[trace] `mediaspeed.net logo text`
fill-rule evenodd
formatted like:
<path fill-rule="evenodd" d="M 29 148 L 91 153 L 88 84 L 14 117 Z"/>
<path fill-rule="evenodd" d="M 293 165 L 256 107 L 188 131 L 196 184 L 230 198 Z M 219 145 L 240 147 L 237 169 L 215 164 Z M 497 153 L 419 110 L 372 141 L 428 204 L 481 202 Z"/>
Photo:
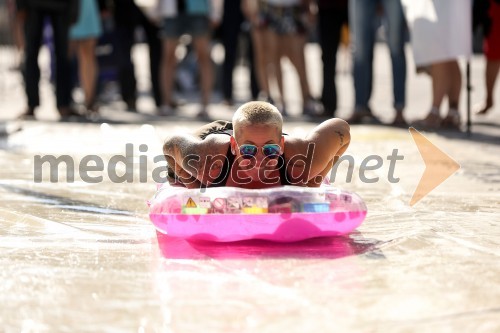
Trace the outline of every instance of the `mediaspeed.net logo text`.
<path fill-rule="evenodd" d="M 148 146 L 144 144 L 139 145 L 138 150 L 139 154 L 135 153 L 134 145 L 129 143 L 125 145 L 125 154 L 112 156 L 106 160 L 98 155 L 85 155 L 78 161 L 69 155 L 35 155 L 33 175 L 35 184 L 47 181 L 55 183 L 62 181 L 70 183 L 74 182 L 77 178 L 84 182 L 93 184 L 105 181 L 105 174 L 111 183 L 132 183 L 136 182 L 145 183 L 152 181 L 159 183 L 171 181 L 172 171 L 167 173 L 166 158 L 163 154 L 152 157 L 152 166 L 148 154 Z M 232 181 L 237 184 L 244 185 L 251 181 L 246 172 L 253 168 L 257 168 L 259 181 L 269 185 L 281 183 L 279 177 L 271 176 L 271 170 L 276 166 L 277 160 L 272 158 L 265 158 L 259 161 L 255 158 L 246 159 L 244 168 L 235 172 L 229 172 L 221 177 L 222 167 L 212 173 L 213 166 L 228 163 L 226 155 L 208 155 L 203 158 L 195 155 L 190 155 L 180 162 L 190 176 L 176 175 L 176 180 L 186 185 L 197 180 L 196 173 L 203 169 L 207 172 L 206 184 L 217 185 L 218 180 L 232 177 Z M 334 182 L 339 179 L 339 166 L 347 165 L 347 171 L 342 180 L 350 184 L 354 178 L 354 170 L 357 170 L 357 179 L 363 183 L 375 183 L 381 180 L 377 171 L 385 167 L 388 171 L 384 180 L 390 183 L 397 183 L 401 180 L 397 175 L 398 162 L 403 161 L 405 157 L 399 153 L 399 149 L 392 149 L 391 153 L 384 156 L 373 154 L 363 158 L 357 167 L 355 157 L 347 154 L 340 157 L 333 166 L 328 175 L 330 181 Z M 410 132 L 426 165 L 425 170 L 409 205 L 413 205 L 453 174 L 460 168 L 459 164 L 434 145 L 418 131 L 410 127 Z M 301 172 L 297 175 L 286 174 L 287 180 L 291 185 L 304 186 L 309 178 L 310 168 L 315 146 L 311 145 L 305 154 L 298 154 L 287 159 L 285 170 L 290 170 L 298 166 Z M 323 182 L 323 177 L 316 177 L 313 181 L 318 185 Z M 238 157 L 233 163 L 240 163 Z"/>

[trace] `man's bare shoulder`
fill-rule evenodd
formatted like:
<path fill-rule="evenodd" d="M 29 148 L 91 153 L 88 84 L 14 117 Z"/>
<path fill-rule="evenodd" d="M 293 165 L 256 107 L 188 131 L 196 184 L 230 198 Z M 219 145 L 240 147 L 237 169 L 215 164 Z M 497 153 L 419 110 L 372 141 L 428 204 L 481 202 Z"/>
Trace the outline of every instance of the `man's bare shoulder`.
<path fill-rule="evenodd" d="M 213 155 L 223 154 L 225 155 L 230 145 L 230 136 L 226 134 L 211 134 L 204 139 L 199 143 L 200 147 L 208 154 L 215 154 Z"/>
<path fill-rule="evenodd" d="M 203 156 L 211 154 L 213 155 L 224 154 L 226 153 L 230 144 L 230 136 L 223 134 L 212 134 L 203 139 L 190 134 L 176 133 L 169 136 L 166 140 L 164 146 L 164 154 L 171 154 L 175 152 L 175 156 L 181 157 L 185 157 L 188 155 L 203 155 Z"/>
<path fill-rule="evenodd" d="M 183 151 L 184 154 L 201 153 L 207 153 L 218 154 L 226 152 L 230 144 L 230 139 L 229 135 L 223 134 L 211 134 L 204 139 L 202 139 L 193 135 L 185 134 L 173 134 L 165 143 L 166 145 L 170 145 Z"/>
<path fill-rule="evenodd" d="M 285 145 L 284 153 L 286 158 L 297 155 L 298 154 L 306 154 L 309 146 L 310 143 L 311 145 L 311 141 L 307 139 L 303 138 L 289 136 L 285 136 Z"/>

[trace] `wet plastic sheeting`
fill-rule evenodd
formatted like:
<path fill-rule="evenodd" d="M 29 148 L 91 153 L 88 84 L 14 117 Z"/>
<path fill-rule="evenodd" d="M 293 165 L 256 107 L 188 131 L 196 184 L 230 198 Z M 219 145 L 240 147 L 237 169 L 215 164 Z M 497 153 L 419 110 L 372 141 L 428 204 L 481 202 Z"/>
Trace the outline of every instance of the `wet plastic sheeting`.
<path fill-rule="evenodd" d="M 146 201 L 156 191 L 153 183 L 112 183 L 105 177 L 101 184 L 89 184 L 77 179 L 74 183 L 33 183 L 33 156 L 37 154 L 69 154 L 77 159 L 92 153 L 107 159 L 114 154 L 124 152 L 124 142 L 149 145 L 151 156 L 161 153 L 161 138 L 167 128 L 128 126 L 82 126 L 52 124 L 27 127 L 22 131 L 1 139 L 0 201 L 0 279 L 0 329 L 6 332 L 115 332 L 330 332 L 334 331 L 500 332 L 500 298 L 499 229 L 500 185 L 498 178 L 484 177 L 495 166 L 500 171 L 499 147 L 485 144 L 480 147 L 483 153 L 472 161 L 469 156 L 477 156 L 478 145 L 460 140 L 433 139 L 462 164 L 462 170 L 412 209 L 408 204 L 424 165 L 408 134 L 403 131 L 384 129 L 355 129 L 350 153 L 358 158 L 377 152 L 387 156 L 396 145 L 406 156 L 397 172 L 402 182 L 393 185 L 383 179 L 384 170 L 379 172 L 380 182 L 363 185 L 356 176 L 350 184 L 338 179 L 339 184 L 363 196 L 369 209 L 367 220 L 355 233 L 342 237 L 309 240 L 293 244 L 278 244 L 261 241 L 250 241 L 231 244 L 193 243 L 156 233 L 148 219 Z"/>

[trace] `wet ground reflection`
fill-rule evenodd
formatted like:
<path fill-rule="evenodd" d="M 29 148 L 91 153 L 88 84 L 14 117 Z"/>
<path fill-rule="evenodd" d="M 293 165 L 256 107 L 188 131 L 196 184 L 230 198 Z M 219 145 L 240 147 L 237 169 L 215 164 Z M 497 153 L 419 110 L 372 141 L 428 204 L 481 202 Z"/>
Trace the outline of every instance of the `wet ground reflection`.
<path fill-rule="evenodd" d="M 89 212 L 99 214 L 124 215 L 134 215 L 130 212 L 117 209 L 113 209 L 93 203 L 80 200 L 67 198 L 63 196 L 51 195 L 38 191 L 26 189 L 16 186 L 0 183 L 0 188 L 5 190 L 8 192 L 18 194 L 23 196 L 26 202 L 35 202 L 42 203 L 48 206 L 52 206 L 58 208 L 71 210 L 77 212 Z"/>
<path fill-rule="evenodd" d="M 229 259 L 240 259 L 244 260 L 259 259 L 336 259 L 350 256 L 363 254 L 371 251 L 378 251 L 377 245 L 382 242 L 374 239 L 365 239 L 360 232 L 345 236 L 316 238 L 298 242 L 290 243 L 279 243 L 261 240 L 252 240 L 226 243 L 222 243 L 198 241 L 187 241 L 183 239 L 172 237 L 157 231 L 158 244 L 164 258 L 171 259 L 216 259 L 220 260 Z"/>
<path fill-rule="evenodd" d="M 124 142 L 161 146 L 161 140 L 150 133 L 166 133 L 173 125 L 141 132 L 140 126 L 107 127 L 51 124 L 31 124 L 21 131 L 0 139 L 0 268 L 0 331 L 13 332 L 103 331 L 178 332 L 304 332 L 359 331 L 458 332 L 499 332 L 500 283 L 498 210 L 500 206 L 500 189 L 496 170 L 500 170 L 498 147 L 447 141 L 446 151 L 462 162 L 463 169 L 414 208 L 407 206 L 418 179 L 415 168 L 422 160 L 406 133 L 367 127 L 353 128 L 354 141 L 349 149 L 352 156 L 366 156 L 375 152 L 382 154 L 394 146 L 406 154 L 401 168 L 395 171 L 402 183 L 365 184 L 355 178 L 351 183 L 342 183 L 340 176 L 337 185 L 360 194 L 368 206 L 367 218 L 357 231 L 345 236 L 313 239 L 290 244 L 253 241 L 230 243 L 191 242 L 157 233 L 149 219 L 146 201 L 154 195 L 157 187 L 152 183 L 114 183 L 106 179 L 100 184 L 33 182 L 33 154 L 70 154 L 77 159 L 88 153 L 100 154 L 105 158 L 122 152 Z"/>

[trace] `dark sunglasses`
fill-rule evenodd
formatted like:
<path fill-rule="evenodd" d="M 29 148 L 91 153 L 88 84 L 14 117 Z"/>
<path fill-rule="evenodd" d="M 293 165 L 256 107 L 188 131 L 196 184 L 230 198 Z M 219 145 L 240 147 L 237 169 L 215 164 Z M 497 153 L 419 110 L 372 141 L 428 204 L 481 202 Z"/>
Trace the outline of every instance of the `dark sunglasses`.
<path fill-rule="evenodd" d="M 263 155 L 267 157 L 274 158 L 280 157 L 279 156 L 281 152 L 281 147 L 277 144 L 267 144 L 261 147 Z M 239 151 L 243 158 L 251 158 L 255 156 L 257 154 L 259 147 L 256 146 L 251 144 L 244 144 L 240 146 L 239 147 Z"/>

